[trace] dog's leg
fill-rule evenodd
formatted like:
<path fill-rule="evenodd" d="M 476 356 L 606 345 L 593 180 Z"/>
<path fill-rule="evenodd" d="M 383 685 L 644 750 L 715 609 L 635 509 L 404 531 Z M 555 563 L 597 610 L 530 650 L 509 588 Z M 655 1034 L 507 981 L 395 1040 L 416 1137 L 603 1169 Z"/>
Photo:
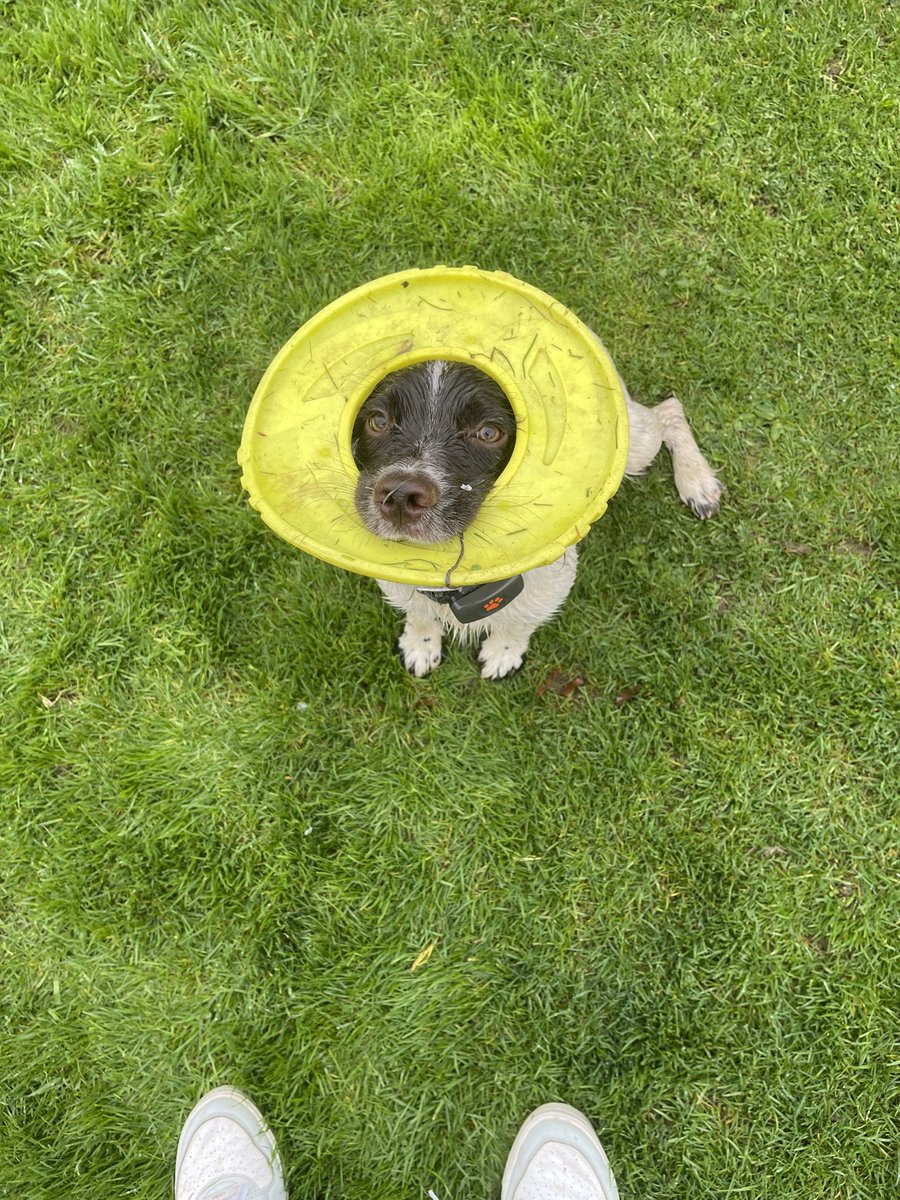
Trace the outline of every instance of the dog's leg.
<path fill-rule="evenodd" d="M 438 615 L 439 605 L 408 586 L 379 580 L 379 586 L 391 604 L 405 612 L 406 618 L 404 629 L 397 641 L 397 648 L 407 671 L 417 677 L 426 675 L 440 664 L 442 657 L 442 625 Z"/>
<path fill-rule="evenodd" d="M 628 399 L 627 403 L 629 419 L 629 449 L 625 471 L 629 475 L 640 474 L 649 466 L 664 442 L 671 454 L 676 488 L 682 500 L 700 520 L 713 516 L 718 510 L 722 487 L 699 448 L 690 429 L 681 404 L 676 397 L 672 396 L 650 410 Z"/>
<path fill-rule="evenodd" d="M 523 621 L 519 621 L 501 612 L 490 618 L 489 630 L 479 652 L 479 660 L 482 664 L 482 676 L 487 679 L 498 680 L 512 676 L 522 667 L 531 635 L 537 626 Z"/>
<path fill-rule="evenodd" d="M 487 632 L 479 653 L 483 677 L 498 680 L 514 675 L 522 666 L 532 633 L 551 618 L 564 602 L 574 582 L 577 564 L 577 549 L 571 546 L 560 559 L 548 566 L 535 569 L 525 574 L 523 591 L 504 609 L 486 620 Z"/>

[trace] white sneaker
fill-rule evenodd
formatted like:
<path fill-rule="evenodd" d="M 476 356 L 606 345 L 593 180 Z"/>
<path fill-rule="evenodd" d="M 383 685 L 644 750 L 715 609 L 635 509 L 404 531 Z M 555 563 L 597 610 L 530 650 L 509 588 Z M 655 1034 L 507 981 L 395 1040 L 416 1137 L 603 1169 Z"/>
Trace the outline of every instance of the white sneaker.
<path fill-rule="evenodd" d="M 280 1161 L 273 1136 L 256 1107 L 239 1090 L 220 1086 L 203 1096 L 185 1120 L 178 1145 L 175 1174 L 175 1200 L 287 1200 Z"/>
<path fill-rule="evenodd" d="M 501 1200 L 618 1200 L 618 1190 L 604 1150 L 587 1118 L 573 1107 L 558 1102 L 538 1107 L 522 1124 L 508 1156 L 501 1188 Z"/>

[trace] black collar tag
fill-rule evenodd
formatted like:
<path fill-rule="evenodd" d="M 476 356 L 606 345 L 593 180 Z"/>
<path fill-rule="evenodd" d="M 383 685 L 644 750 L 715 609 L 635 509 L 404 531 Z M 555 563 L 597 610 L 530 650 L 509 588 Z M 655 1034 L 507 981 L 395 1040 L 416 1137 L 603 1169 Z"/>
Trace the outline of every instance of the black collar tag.
<path fill-rule="evenodd" d="M 440 591 L 419 590 L 437 603 L 448 603 L 454 615 L 461 623 L 466 624 L 489 617 L 503 608 L 522 592 L 524 585 L 522 574 L 504 580 L 470 587 Z"/>

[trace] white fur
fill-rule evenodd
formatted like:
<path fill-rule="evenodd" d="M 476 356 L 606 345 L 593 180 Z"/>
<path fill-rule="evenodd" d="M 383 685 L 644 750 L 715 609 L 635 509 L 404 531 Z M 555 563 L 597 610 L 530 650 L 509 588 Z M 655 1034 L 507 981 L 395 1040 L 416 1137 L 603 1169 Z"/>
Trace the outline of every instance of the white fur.
<path fill-rule="evenodd" d="M 577 563 L 577 549 L 571 546 L 561 558 L 546 566 L 527 572 L 523 577 L 523 591 L 503 609 L 490 617 L 467 624 L 459 622 L 448 605 L 438 603 L 410 586 L 379 580 L 379 584 L 389 603 L 405 612 L 407 619 L 399 644 L 406 669 L 416 676 L 424 676 L 441 662 L 442 637 L 446 631 L 465 644 L 484 639 L 479 654 L 485 678 L 499 679 L 513 673 L 520 668 L 533 631 L 548 621 L 560 608 L 574 583 Z"/>
<path fill-rule="evenodd" d="M 625 471 L 626 475 L 638 475 L 643 473 L 654 459 L 663 443 L 671 453 L 676 488 L 681 499 L 701 520 L 716 514 L 723 489 L 699 448 L 690 429 L 681 404 L 674 395 L 650 410 L 626 397 L 629 420 L 629 449 Z"/>
<path fill-rule="evenodd" d="M 522 665 L 531 634 L 559 610 L 575 581 L 578 551 L 573 545 L 554 563 L 525 573 L 523 591 L 503 609 L 486 619 L 461 625 L 447 605 L 437 603 L 410 586 L 378 580 L 389 603 L 406 613 L 406 624 L 398 641 L 406 670 L 421 678 L 440 664 L 443 633 L 449 632 L 465 644 L 483 639 L 479 654 L 483 677 L 498 680 L 516 672 Z M 676 487 L 681 499 L 701 520 L 716 514 L 723 489 L 696 443 L 679 401 L 673 396 L 650 410 L 626 398 L 629 421 L 629 449 L 625 471 L 626 475 L 638 475 L 647 469 L 664 443 L 671 453 Z"/>
<path fill-rule="evenodd" d="M 434 360 L 429 365 L 429 379 L 432 396 L 437 397 L 439 389 L 439 385 L 447 364 L 445 360 Z"/>

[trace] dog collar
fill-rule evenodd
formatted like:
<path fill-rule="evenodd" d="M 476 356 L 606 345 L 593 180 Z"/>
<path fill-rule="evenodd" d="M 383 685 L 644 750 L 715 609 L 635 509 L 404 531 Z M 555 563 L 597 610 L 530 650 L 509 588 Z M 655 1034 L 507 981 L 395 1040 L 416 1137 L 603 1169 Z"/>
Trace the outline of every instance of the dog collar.
<path fill-rule="evenodd" d="M 437 603 L 449 605 L 454 615 L 461 623 L 465 624 L 484 619 L 499 611 L 523 591 L 524 581 L 521 574 L 507 579 L 469 587 L 431 590 L 419 587 L 417 591 Z"/>
<path fill-rule="evenodd" d="M 301 549 L 350 571 L 420 587 L 470 586 L 506 579 L 555 560 L 603 514 L 624 473 L 628 436 L 624 387 L 608 354 L 593 333 L 557 300 L 503 273 L 444 266 L 389 275 L 345 294 L 308 321 L 277 354 L 258 386 L 246 418 L 238 457 L 250 503 L 277 534 Z M 350 447 L 355 414 L 379 381 L 393 371 L 431 359 L 457 360 L 480 368 L 500 385 L 516 415 L 517 435 L 511 458 L 466 532 L 464 555 L 457 539 L 437 545 L 381 540 L 364 527 L 353 502 L 358 473 Z"/>

